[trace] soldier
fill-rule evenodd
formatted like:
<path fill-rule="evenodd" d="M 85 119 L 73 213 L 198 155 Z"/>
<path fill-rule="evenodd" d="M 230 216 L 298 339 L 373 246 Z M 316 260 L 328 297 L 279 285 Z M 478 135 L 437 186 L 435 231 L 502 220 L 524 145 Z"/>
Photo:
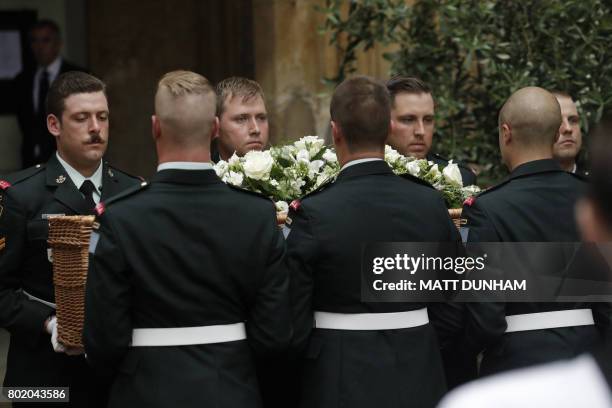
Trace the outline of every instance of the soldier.
<path fill-rule="evenodd" d="M 291 332 L 288 297 L 288 275 L 284 268 L 285 242 L 276 222 L 274 203 L 262 196 L 226 185 L 217 176 L 210 162 L 210 140 L 219 125 L 215 115 L 215 92 L 205 78 L 193 72 L 175 71 L 164 75 L 158 83 L 152 127 L 159 163 L 158 170 L 149 185 L 133 189 L 99 206 L 99 229 L 93 234 L 86 294 L 86 312 L 83 339 L 89 362 L 102 374 L 113 378 L 109 407 L 203 407 L 261 407 L 253 357 L 284 348 L 289 343 Z"/>
<path fill-rule="evenodd" d="M 566 171 L 586 176 L 588 176 L 588 171 L 581 166 L 578 166 L 578 157 L 580 153 L 582 145 L 582 135 L 580 125 L 580 117 L 575 102 L 569 94 L 561 91 L 551 91 L 559 103 L 561 108 L 562 120 L 559 130 L 559 136 L 553 147 L 553 153 L 554 157 L 559 163 L 562 168 Z"/>
<path fill-rule="evenodd" d="M 394 122 L 387 143 L 404 156 L 413 156 L 419 159 L 427 159 L 443 167 L 448 164 L 448 160 L 430 151 L 432 146 L 435 123 L 435 105 L 431 90 L 428 85 L 418 78 L 398 76 L 387 81 L 386 85 L 392 97 L 392 107 L 391 116 Z M 476 184 L 476 176 L 470 168 L 461 163 L 457 163 L 461 173 L 464 186 Z"/>
<path fill-rule="evenodd" d="M 57 343 L 52 266 L 47 248 L 48 216 L 59 215 L 93 214 L 95 203 L 141 182 L 137 179 L 110 166 L 103 158 L 108 143 L 109 113 L 104 82 L 88 74 L 74 71 L 60 75 L 50 88 L 47 97 L 47 124 L 49 131 L 55 138 L 57 150 L 46 164 L 38 165 L 9 176 L 0 182 L 0 303 L 0 325 L 8 330 L 11 335 L 4 386 L 59 387 L 70 387 L 71 406 L 104 406 L 104 398 L 99 396 L 100 385 L 94 381 L 82 355 L 69 356 L 80 351 L 66 348 Z"/>
<path fill-rule="evenodd" d="M 553 157 L 553 148 L 561 121 L 561 110 L 554 96 L 541 88 L 529 87 L 515 92 L 502 107 L 499 117 L 499 142 L 502 158 L 511 173 L 505 180 L 464 205 L 463 215 L 467 220 L 467 242 L 575 242 L 580 240 L 575 222 L 574 209 L 577 200 L 585 191 L 586 183 L 578 176 L 563 171 Z M 601 340 L 595 323 L 608 324 L 597 312 L 597 308 L 589 304 L 576 303 L 481 303 L 469 305 L 470 316 L 465 338 L 468 349 L 474 352 L 485 350 L 480 373 L 487 374 L 578 355 Z M 538 274 L 543 265 L 536 266 L 525 259 L 521 266 L 533 276 Z M 558 323 L 552 328 L 544 328 L 537 320 L 538 315 Z M 564 257 L 549 258 L 546 267 L 554 267 L 554 263 Z"/>
<path fill-rule="evenodd" d="M 213 138 L 216 143 L 218 157 L 214 158 L 215 163 L 218 159 L 227 160 L 235 153 L 239 156 L 244 156 L 248 151 L 265 149 L 269 141 L 269 126 L 263 91 L 260 85 L 255 81 L 240 77 L 230 77 L 222 81 L 216 86 L 217 100 L 217 116 L 219 120 L 219 128 Z"/>
<path fill-rule="evenodd" d="M 363 243 L 396 241 L 459 242 L 459 236 L 449 217 L 442 198 L 430 185 L 410 176 L 397 177 L 383 160 L 385 143 L 391 124 L 390 116 L 391 104 L 389 93 L 383 84 L 369 77 L 356 77 L 345 81 L 336 88 L 330 106 L 332 133 L 337 155 L 342 168 L 336 181 L 292 204 L 288 220 L 291 230 L 287 240 L 294 328 L 294 348 L 303 354 L 302 407 L 402 407 L 406 406 L 433 407 L 446 389 L 444 375 L 436 334 L 429 323 L 427 306 L 423 303 L 365 303 L 361 301 L 361 267 L 360 256 Z M 366 320 L 376 321 L 388 330 L 371 329 Z M 402 319 L 400 326 L 395 326 L 388 320 L 394 314 Z"/>
<path fill-rule="evenodd" d="M 440 404 L 440 408 L 483 408 L 499 405 L 501 400 L 505 408 L 552 408 L 581 406 L 593 408 L 609 408 L 612 404 L 611 392 L 612 386 L 612 344 L 608 341 L 592 355 L 584 354 L 574 359 L 540 365 L 518 370 L 514 370 L 479 380 L 448 394 Z M 603 244 L 604 253 L 608 258 L 608 274 L 612 265 L 609 243 L 612 239 L 612 185 L 610 181 L 612 173 L 612 145 L 610 137 L 612 123 L 608 117 L 599 127 L 599 138 L 591 151 L 593 162 L 591 183 L 586 196 L 579 201 L 577 207 L 577 221 L 583 240 L 593 243 Z"/>

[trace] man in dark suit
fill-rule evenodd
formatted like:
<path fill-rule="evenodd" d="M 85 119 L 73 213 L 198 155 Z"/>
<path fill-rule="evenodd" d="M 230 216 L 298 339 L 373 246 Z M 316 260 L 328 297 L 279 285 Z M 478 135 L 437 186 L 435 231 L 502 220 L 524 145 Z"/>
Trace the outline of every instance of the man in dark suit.
<path fill-rule="evenodd" d="M 574 206 L 585 190 L 586 184 L 580 177 L 563 171 L 553 157 L 553 148 L 561 121 L 561 110 L 554 96 L 541 88 L 529 87 L 515 92 L 504 105 L 499 116 L 499 141 L 502 159 L 511 172 L 505 180 L 464 205 L 463 215 L 467 220 L 467 242 L 575 242 L 580 240 L 575 221 Z M 465 340 L 468 348 L 473 352 L 485 351 L 480 374 L 486 374 L 574 356 L 597 344 L 602 339 L 597 328 L 609 325 L 605 305 L 595 305 L 584 303 L 491 303 L 470 304 Z M 516 257 L 517 270 L 524 270 L 535 279 L 545 273 L 561 277 L 572 256 L 560 248 L 545 261 L 535 265 L 532 257 Z"/>
<path fill-rule="evenodd" d="M 435 123 L 435 106 L 433 97 L 430 87 L 418 78 L 397 76 L 387 81 L 386 85 L 391 95 L 392 101 L 392 107 L 391 116 L 394 122 L 393 128 L 389 136 L 387 143 L 404 156 L 413 156 L 419 159 L 426 159 L 435 163 L 442 167 L 448 165 L 449 161 L 441 156 L 430 151 L 432 146 Z M 476 176 L 472 170 L 463 163 L 459 162 L 457 164 L 461 173 L 463 184 L 465 186 L 476 184 Z"/>
<path fill-rule="evenodd" d="M 45 107 L 45 100 L 49 87 L 60 74 L 69 71 L 83 71 L 83 69 L 63 59 L 60 53 L 62 44 L 61 33 L 56 23 L 50 20 L 40 20 L 30 30 L 31 47 L 36 63 L 36 67 L 27 67 L 15 77 L 12 84 L 11 105 L 17 118 L 23 136 L 21 150 L 23 168 L 46 162 L 55 150 L 55 141 L 47 129 Z"/>
<path fill-rule="evenodd" d="M 428 320 L 428 309 L 424 303 L 366 303 L 361 301 L 361 250 L 364 243 L 397 241 L 414 242 L 459 242 L 458 233 L 450 220 L 442 198 L 430 185 L 410 176 L 400 177 L 395 175 L 383 160 L 385 143 L 391 124 L 390 116 L 391 100 L 384 84 L 368 77 L 355 77 L 344 82 L 336 88 L 331 102 L 332 134 L 341 169 L 336 181 L 292 204 L 287 222 L 291 230 L 287 240 L 294 328 L 294 347 L 303 357 L 303 378 L 301 392 L 301 407 L 433 407 L 446 389 L 437 336 Z M 385 329 L 373 329 L 360 319 L 375 321 Z M 403 321 L 395 327 L 389 320 L 396 315 Z M 347 330 L 346 320 L 353 322 Z"/>
<path fill-rule="evenodd" d="M 189 71 L 173 71 L 161 78 L 156 94 L 153 133 L 159 160 L 158 171 L 148 186 L 125 193 L 99 207 L 99 228 L 92 236 L 89 277 L 87 283 L 84 343 L 89 362 L 100 372 L 113 378 L 109 407 L 261 407 L 253 357 L 287 347 L 291 334 L 288 295 L 288 275 L 284 266 L 285 246 L 283 236 L 276 224 L 274 203 L 265 197 L 226 185 L 217 177 L 210 162 L 210 139 L 219 124 L 215 116 L 215 92 L 204 77 Z"/>
<path fill-rule="evenodd" d="M 56 335 L 55 311 L 52 266 L 47 248 L 48 218 L 55 215 L 93 214 L 95 205 L 100 199 L 112 196 L 131 186 L 140 184 L 140 180 L 111 167 L 102 158 L 108 144 L 108 109 L 104 83 L 90 75 L 76 71 L 60 75 L 50 88 L 48 98 L 48 126 L 57 144 L 57 150 L 46 164 L 38 165 L 9 176 L 0 182 L 0 326 L 6 328 L 11 335 L 4 386 L 28 386 L 32 387 L 51 386 L 69 386 L 72 406 L 104 406 L 104 396 L 100 396 L 103 387 L 92 376 L 83 356 L 68 356 L 79 350 L 67 350 L 55 341 L 53 345 L 48 334 Z"/>

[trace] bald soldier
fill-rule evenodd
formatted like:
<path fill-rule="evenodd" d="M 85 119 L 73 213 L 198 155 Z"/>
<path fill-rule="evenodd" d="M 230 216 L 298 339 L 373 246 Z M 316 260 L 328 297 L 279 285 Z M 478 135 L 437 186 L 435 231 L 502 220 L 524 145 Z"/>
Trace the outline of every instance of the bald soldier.
<path fill-rule="evenodd" d="M 285 250 L 282 234 L 276 225 L 275 205 L 263 196 L 233 188 L 218 178 L 210 162 L 210 139 L 219 125 L 215 115 L 215 92 L 205 78 L 193 72 L 175 71 L 165 75 L 158 84 L 152 121 L 153 134 L 159 162 L 158 171 L 149 183 L 101 204 L 90 247 L 90 267 L 87 285 L 84 343 L 89 362 L 101 373 L 113 378 L 109 407 L 261 407 L 253 358 L 287 346 L 291 335 L 288 298 L 288 276 L 282 266 Z"/>
<path fill-rule="evenodd" d="M 467 242 L 580 242 L 574 216 L 574 206 L 587 187 L 579 176 L 565 172 L 553 158 L 553 148 L 561 122 L 561 111 L 556 98 L 546 90 L 535 87 L 528 87 L 515 92 L 504 105 L 499 116 L 499 144 L 503 161 L 511 173 L 505 180 L 479 195 L 471 202 L 466 203 L 463 210 L 467 223 Z M 485 303 L 468 305 L 468 322 L 465 339 L 468 349 L 473 353 L 484 351 L 480 374 L 482 375 L 559 359 L 574 357 L 601 341 L 597 325 L 605 323 L 598 313 L 598 307 L 592 304 L 569 303 Z M 547 268 L 546 273 L 562 273 L 570 255 L 555 252 L 555 256 L 536 266 L 526 257 L 515 262 L 531 275 L 543 274 L 542 267 Z M 556 323 L 553 329 L 546 328 L 553 319 Z M 559 271 L 556 265 L 562 265 Z M 513 325 L 508 325 L 509 318 Z"/>

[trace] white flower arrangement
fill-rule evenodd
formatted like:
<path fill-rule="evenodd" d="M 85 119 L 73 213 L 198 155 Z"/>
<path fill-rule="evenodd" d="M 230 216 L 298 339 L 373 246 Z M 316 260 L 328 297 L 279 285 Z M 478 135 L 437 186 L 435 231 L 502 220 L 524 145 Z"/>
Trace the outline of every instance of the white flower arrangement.
<path fill-rule="evenodd" d="M 275 200 L 277 212 L 287 212 L 288 203 L 313 191 L 327 181 L 336 178 L 340 168 L 335 152 L 332 148 L 324 145 L 324 140 L 316 136 L 306 136 L 291 144 L 271 148 L 265 151 L 252 151 L 241 157 L 234 155 L 227 161 L 220 160 L 214 167 L 217 174 L 224 182 L 266 195 Z M 449 208 L 460 208 L 464 200 L 478 193 L 481 189 L 475 185 L 463 187 L 461 174 L 458 165 L 451 160 L 441 171 L 438 165 L 428 160 L 404 156 L 389 146 L 385 146 L 385 160 L 395 174 L 409 174 L 427 181 L 442 193 Z"/>
<path fill-rule="evenodd" d="M 271 148 L 266 151 L 251 151 L 241 158 L 234 154 L 228 161 L 219 161 L 214 167 L 217 174 L 224 182 L 266 195 L 273 199 L 279 212 L 287 211 L 289 202 L 313 191 L 326 181 L 336 176 L 340 169 L 335 152 L 324 145 L 324 140 L 316 136 L 306 136 L 291 144 Z"/>

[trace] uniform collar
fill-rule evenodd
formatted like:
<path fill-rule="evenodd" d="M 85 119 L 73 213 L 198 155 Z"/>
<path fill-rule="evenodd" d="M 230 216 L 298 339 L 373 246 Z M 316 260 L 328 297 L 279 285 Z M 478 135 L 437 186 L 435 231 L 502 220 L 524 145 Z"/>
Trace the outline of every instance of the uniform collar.
<path fill-rule="evenodd" d="M 558 162 L 551 158 L 552 159 L 546 159 L 536 160 L 524 163 L 518 166 L 512 171 L 508 177 L 510 179 L 541 173 L 550 172 L 561 172 L 563 171 Z"/>
<path fill-rule="evenodd" d="M 362 159 L 358 159 L 350 161 L 344 164 L 340 170 L 340 172 L 351 166 L 359 164 L 368 162 L 382 160 L 380 161 L 384 160 L 380 158 L 364 158 Z"/>
<path fill-rule="evenodd" d="M 101 195 L 102 187 L 102 181 L 103 167 L 102 160 L 100 160 L 100 164 L 92 176 L 88 177 L 85 177 L 75 169 L 60 156 L 58 152 L 56 152 L 57 159 L 68 175 L 78 190 L 85 180 L 90 180 L 94 185 L 97 191 L 98 195 Z"/>
<path fill-rule="evenodd" d="M 195 185 L 207 184 L 222 183 L 220 179 L 212 169 L 212 166 L 211 169 L 190 170 L 173 168 L 163 169 L 154 174 L 151 180 L 153 183 L 158 182 Z"/>
<path fill-rule="evenodd" d="M 345 179 L 367 175 L 380 174 L 392 174 L 392 171 L 388 164 L 383 160 L 368 160 L 364 162 L 357 163 L 346 168 L 338 174 L 337 181 Z"/>
<path fill-rule="evenodd" d="M 176 162 L 166 162 L 158 165 L 157 170 L 158 171 L 166 170 L 170 169 L 183 170 L 211 170 L 214 168 L 210 162 L 192 162 L 178 161 Z"/>

